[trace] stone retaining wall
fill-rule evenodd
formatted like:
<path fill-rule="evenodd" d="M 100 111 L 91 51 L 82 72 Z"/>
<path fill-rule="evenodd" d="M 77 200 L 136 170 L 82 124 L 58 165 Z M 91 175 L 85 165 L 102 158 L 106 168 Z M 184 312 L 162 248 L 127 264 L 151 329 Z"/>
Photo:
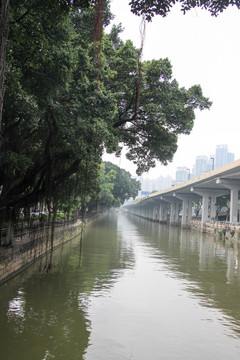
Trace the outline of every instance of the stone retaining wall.
<path fill-rule="evenodd" d="M 14 246 L 10 248 L 0 248 L 0 284 L 8 280 L 9 278 L 14 276 L 18 273 L 23 270 L 38 259 L 44 255 L 51 252 L 52 250 L 75 237 L 80 234 L 81 228 L 81 221 L 76 222 L 76 223 L 55 228 L 53 246 L 51 244 L 51 231 L 45 228 L 22 237 L 16 238 L 14 242 Z"/>
<path fill-rule="evenodd" d="M 218 239 L 220 239 L 229 242 L 233 242 L 239 244 L 240 244 L 240 225 L 238 224 L 232 224 L 219 221 L 208 221 L 203 228 L 202 231 L 213 235 Z M 197 220 L 191 220 L 190 225 L 191 229 L 196 229 L 196 230 L 201 228 L 201 222 Z"/>

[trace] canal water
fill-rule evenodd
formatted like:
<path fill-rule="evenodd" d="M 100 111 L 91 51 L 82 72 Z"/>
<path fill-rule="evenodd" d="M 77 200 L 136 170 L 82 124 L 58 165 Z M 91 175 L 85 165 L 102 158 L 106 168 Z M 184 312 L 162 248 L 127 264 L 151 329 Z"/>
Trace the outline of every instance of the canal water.
<path fill-rule="evenodd" d="M 78 360 L 153 360 L 240 359 L 240 276 L 238 247 L 233 245 L 227 248 L 224 243 L 215 240 L 210 236 L 191 231 L 150 222 L 120 213 L 111 213 L 89 227 L 85 233 L 81 248 L 80 239 L 76 239 L 54 253 L 54 266 L 51 272 L 46 272 L 43 259 L 21 274 L 4 284 L 0 288 L 0 360 L 47 360 L 51 359 Z"/>

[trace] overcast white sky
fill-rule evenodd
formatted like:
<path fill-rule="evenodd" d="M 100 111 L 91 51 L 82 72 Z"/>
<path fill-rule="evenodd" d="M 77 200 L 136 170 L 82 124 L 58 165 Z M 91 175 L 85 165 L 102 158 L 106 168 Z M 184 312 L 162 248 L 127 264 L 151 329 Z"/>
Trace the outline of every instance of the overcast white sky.
<path fill-rule="evenodd" d="M 157 15 L 152 22 L 147 24 L 143 59 L 148 60 L 168 57 L 173 67 L 173 76 L 178 81 L 180 86 L 189 87 L 195 84 L 201 84 L 204 96 L 209 97 L 213 103 L 211 109 L 196 113 L 195 125 L 191 134 L 187 136 L 180 136 L 178 143 L 178 149 L 171 164 L 166 167 L 159 164 L 149 172 L 148 177 L 156 178 L 160 175 L 166 176 L 168 174 L 175 178 L 176 166 L 188 166 L 191 170 L 197 155 L 213 155 L 217 144 L 228 144 L 229 151 L 235 153 L 235 159 L 240 158 L 240 24 L 240 11 L 233 8 L 228 9 L 216 18 L 211 16 L 209 12 L 198 9 L 184 15 L 176 6 L 165 19 Z M 139 30 L 140 18 L 132 14 L 127 0 L 112 0 L 112 11 L 115 16 L 114 23 L 122 23 L 124 30 L 121 36 L 123 40 L 131 39 L 137 47 L 140 47 L 140 39 Z M 128 162 L 123 155 L 119 161 L 108 157 L 104 159 L 114 162 L 134 174 L 134 165 Z"/>

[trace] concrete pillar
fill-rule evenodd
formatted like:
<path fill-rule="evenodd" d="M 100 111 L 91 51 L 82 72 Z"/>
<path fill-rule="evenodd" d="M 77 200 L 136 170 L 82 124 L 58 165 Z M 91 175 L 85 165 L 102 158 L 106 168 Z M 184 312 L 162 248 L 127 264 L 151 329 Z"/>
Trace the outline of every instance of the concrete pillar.
<path fill-rule="evenodd" d="M 139 217 L 142 217 L 142 208 L 143 207 L 139 206 Z"/>
<path fill-rule="evenodd" d="M 147 218 L 147 208 L 148 207 L 144 206 L 144 218 Z"/>
<path fill-rule="evenodd" d="M 156 206 L 156 221 L 159 222 L 160 220 L 160 212 L 161 204 L 159 201 Z"/>
<path fill-rule="evenodd" d="M 191 200 L 185 198 L 184 200 L 183 198 L 182 211 L 182 226 L 184 227 L 189 225 L 192 215 L 192 201 L 189 201 Z"/>
<path fill-rule="evenodd" d="M 163 222 L 164 218 L 164 204 L 162 201 L 159 205 L 159 222 Z"/>
<path fill-rule="evenodd" d="M 210 208 L 210 218 L 213 219 L 216 217 L 216 207 L 217 195 L 212 193 L 211 192 Z"/>
<path fill-rule="evenodd" d="M 171 224 L 173 225 L 178 223 L 179 221 L 179 212 L 181 203 L 179 201 L 175 200 L 171 200 L 170 203 L 170 226 Z"/>
<path fill-rule="evenodd" d="M 167 222 L 168 212 L 168 203 L 163 203 L 163 222 L 167 223 L 165 222 Z"/>
<path fill-rule="evenodd" d="M 210 194 L 209 190 L 201 189 L 193 187 L 191 189 L 192 193 L 193 192 L 201 196 L 202 196 L 202 210 L 201 223 L 202 228 L 208 220 L 209 218 L 209 200 L 211 195 Z"/>
<path fill-rule="evenodd" d="M 146 219 L 149 219 L 149 206 L 146 206 Z"/>
<path fill-rule="evenodd" d="M 238 221 L 238 196 L 239 188 L 237 187 L 232 187 L 230 191 L 230 223 L 234 223 Z"/>
<path fill-rule="evenodd" d="M 208 220 L 209 216 L 209 195 L 210 194 L 206 193 L 202 195 L 202 217 L 201 222 L 203 227 Z"/>
<path fill-rule="evenodd" d="M 216 208 L 215 203 L 216 205 L 216 199 L 218 196 L 222 196 L 228 194 L 227 190 L 222 189 L 216 190 L 193 187 L 192 186 L 191 191 L 201 196 L 202 196 L 202 216 L 201 223 L 202 227 L 204 226 L 207 221 L 211 218 L 214 218 L 216 215 Z"/>
<path fill-rule="evenodd" d="M 159 218 L 158 218 L 160 223 L 166 223 L 167 221 L 168 204 L 167 202 L 162 201 L 161 203 L 160 201 L 159 210 Z"/>
<path fill-rule="evenodd" d="M 158 208 L 158 204 L 156 203 L 155 202 L 154 209 L 154 221 L 157 221 L 158 219 L 158 212 L 159 212 Z"/>
<path fill-rule="evenodd" d="M 224 187 L 230 190 L 230 222 L 233 223 L 237 222 L 238 220 L 238 195 L 240 188 L 240 180 L 218 178 L 216 181 L 217 184 L 221 184 Z"/>
<path fill-rule="evenodd" d="M 155 218 L 155 205 L 151 205 L 150 210 L 150 220 L 152 220 L 152 222 Z"/>
<path fill-rule="evenodd" d="M 192 203 L 194 200 L 198 200 L 198 196 L 193 194 L 189 194 L 179 193 L 175 192 L 177 193 L 174 193 L 174 196 L 182 200 L 182 224 L 181 222 L 182 227 L 187 227 L 190 225 L 190 221 L 192 217 Z"/>
<path fill-rule="evenodd" d="M 147 214 L 146 218 L 149 220 L 153 220 L 153 216 L 154 208 L 152 204 L 148 204 L 150 205 L 147 205 Z"/>

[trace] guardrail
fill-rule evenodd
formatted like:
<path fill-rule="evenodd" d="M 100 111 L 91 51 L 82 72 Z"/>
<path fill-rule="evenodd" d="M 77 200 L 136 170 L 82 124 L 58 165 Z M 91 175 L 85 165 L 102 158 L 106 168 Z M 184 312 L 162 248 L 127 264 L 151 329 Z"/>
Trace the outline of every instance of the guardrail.
<path fill-rule="evenodd" d="M 31 236 L 35 233 L 49 231 L 53 225 L 47 221 L 34 220 L 33 222 L 29 224 L 19 223 L 14 224 L 14 238 L 15 240 L 29 236 Z M 66 226 L 73 224 L 79 217 L 75 216 L 70 219 L 57 220 L 55 223 L 55 228 Z M 7 229 L 7 227 L 0 228 L 0 246 L 2 246 L 7 236 Z"/>
<path fill-rule="evenodd" d="M 14 238 L 16 241 L 25 237 L 29 237 L 33 236 L 38 233 L 41 232 L 41 233 L 49 231 L 52 227 L 52 222 L 48 223 L 48 221 L 44 221 L 36 219 L 29 224 L 27 224 L 23 222 L 15 223 L 14 226 Z M 55 223 L 55 228 L 61 227 L 68 226 L 74 223 L 78 220 L 81 220 L 81 216 L 74 215 L 69 219 L 56 220 Z M 5 226 L 4 228 L 0 228 L 0 246 L 2 246 L 3 245 L 7 235 L 7 229 Z M 97 212 L 93 212 L 89 213 L 85 213 L 84 220 L 92 219 L 99 215 L 99 213 Z"/>

